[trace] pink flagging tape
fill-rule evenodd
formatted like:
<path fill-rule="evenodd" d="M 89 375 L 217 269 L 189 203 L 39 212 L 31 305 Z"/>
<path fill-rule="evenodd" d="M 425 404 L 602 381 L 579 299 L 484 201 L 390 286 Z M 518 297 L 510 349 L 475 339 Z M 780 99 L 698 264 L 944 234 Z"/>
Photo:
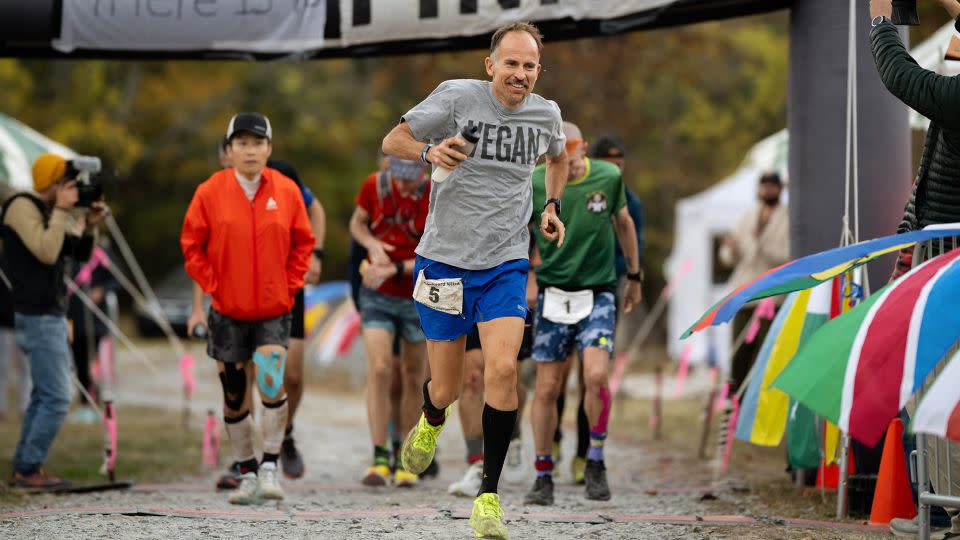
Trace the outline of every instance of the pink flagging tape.
<path fill-rule="evenodd" d="M 626 352 L 619 352 L 616 356 L 613 368 L 611 373 L 609 386 L 611 395 L 615 397 L 619 392 L 625 372 L 626 366 L 629 359 L 629 354 Z"/>
<path fill-rule="evenodd" d="M 179 365 L 181 376 L 182 387 L 185 398 L 189 400 L 194 394 L 196 386 L 196 381 L 194 369 L 195 361 L 193 355 L 186 353 L 181 357 Z"/>
<path fill-rule="evenodd" d="M 827 528 L 831 529 L 868 532 L 885 532 L 889 531 L 889 526 L 885 525 L 878 525 L 870 524 L 865 522 L 861 523 L 841 523 L 802 519 L 785 519 L 784 521 L 789 525 L 797 527 L 820 528 Z"/>
<path fill-rule="evenodd" d="M 685 275 L 693 269 L 693 263 L 692 259 L 685 259 L 683 262 L 677 274 L 673 276 L 661 292 L 661 296 L 668 300 L 671 297 L 673 292 L 683 279 Z"/>
<path fill-rule="evenodd" d="M 130 491 L 141 492 L 173 491 L 192 492 L 216 492 L 212 482 L 208 483 L 192 483 L 169 483 L 135 484 Z M 302 492 L 319 491 L 342 490 L 365 490 L 369 488 L 363 486 L 359 483 L 321 483 L 313 482 L 299 483 L 299 482 L 292 485 L 285 485 L 284 490 L 288 492 Z"/>
<path fill-rule="evenodd" d="M 692 342 L 686 345 L 682 350 L 677 371 L 677 372 L 673 394 L 674 399 L 680 396 L 684 388 L 689 369 L 689 363 L 692 350 Z"/>
<path fill-rule="evenodd" d="M 393 509 L 373 510 L 355 510 L 333 511 L 299 511 L 292 513 L 293 517 L 300 519 L 326 519 L 349 518 L 374 517 L 409 516 L 428 516 L 439 515 L 440 513 L 437 509 L 429 508 L 391 508 Z"/>
<path fill-rule="evenodd" d="M 690 523 L 703 524 L 726 525 L 734 524 L 738 525 L 747 524 L 757 524 L 756 520 L 752 518 L 743 516 L 700 516 L 696 515 L 688 516 L 668 516 L 616 514 L 608 516 L 615 521 L 626 522 L 676 523 L 685 524 Z"/>
<path fill-rule="evenodd" d="M 288 513 L 276 511 L 264 510 L 240 509 L 193 509 L 172 507 L 154 506 L 143 506 L 138 509 L 138 514 L 146 514 L 162 516 L 170 516 L 194 518 L 218 518 L 225 519 L 238 518 L 256 520 L 284 520 L 290 517 Z"/>
<path fill-rule="evenodd" d="M 719 395 L 714 403 L 714 414 L 721 412 L 725 407 L 726 401 L 729 396 L 730 390 L 730 382 L 723 384 Z M 711 368 L 712 376 L 711 378 L 714 379 L 719 374 L 713 372 L 718 369 L 714 367 L 715 368 Z"/>
<path fill-rule="evenodd" d="M 62 507 L 35 509 L 30 509 L 4 513 L 0 513 L 0 520 L 50 515 L 81 514 L 137 514 L 137 507 L 109 506 L 77 506 L 75 507 Z"/>
<path fill-rule="evenodd" d="M 219 434 L 220 430 L 219 423 L 212 410 L 208 412 L 205 422 L 202 445 L 202 464 L 210 468 L 217 468 L 219 463 L 219 453 L 220 443 L 219 445 L 220 438 Z"/>

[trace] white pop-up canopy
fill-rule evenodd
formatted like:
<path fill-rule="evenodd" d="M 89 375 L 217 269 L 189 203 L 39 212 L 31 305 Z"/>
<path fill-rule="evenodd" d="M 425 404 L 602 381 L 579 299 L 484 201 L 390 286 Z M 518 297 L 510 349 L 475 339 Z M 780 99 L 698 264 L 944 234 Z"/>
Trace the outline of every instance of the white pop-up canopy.
<path fill-rule="evenodd" d="M 717 267 L 716 254 L 719 243 L 740 215 L 756 203 L 756 187 L 761 174 L 766 171 L 777 171 L 785 181 L 787 177 L 788 135 L 785 129 L 757 143 L 750 151 L 740 167 L 730 176 L 704 191 L 678 201 L 676 205 L 675 240 L 674 249 L 667 263 L 667 275 L 674 275 L 685 263 L 690 270 L 682 277 L 670 300 L 667 323 L 667 337 L 668 351 L 672 357 L 677 358 L 685 346 L 692 346 L 690 362 L 705 362 L 712 357 L 724 368 L 729 357 L 731 338 L 729 325 L 714 327 L 690 337 L 687 341 L 679 342 L 679 337 L 705 311 L 725 294 L 728 272 Z"/>
<path fill-rule="evenodd" d="M 48 138 L 10 116 L 0 113 L 0 184 L 15 190 L 32 189 L 32 166 L 37 157 L 44 152 L 52 152 L 68 158 L 74 157 L 75 153 L 67 147 Z"/>
<path fill-rule="evenodd" d="M 787 175 L 788 132 L 783 130 L 757 143 L 749 152 L 743 163 L 733 174 L 702 192 L 678 201 L 675 210 L 676 217 L 674 250 L 667 262 L 667 276 L 675 275 L 685 261 L 689 261 L 690 269 L 673 295 L 668 309 L 667 330 L 668 353 L 677 359 L 688 342 L 679 342 L 679 336 L 728 291 L 725 280 L 726 273 L 715 267 L 717 243 L 733 226 L 738 217 L 756 202 L 756 183 L 764 170 L 777 170 L 785 180 Z M 960 61 L 944 60 L 945 53 L 952 37 L 959 36 L 952 21 L 940 29 L 929 38 L 911 49 L 911 54 L 920 66 L 947 76 L 960 76 Z M 732 340 L 730 325 L 714 327 L 690 337 L 691 362 L 705 362 L 712 354 L 718 363 L 726 367 Z M 930 121 L 911 109 L 910 124 L 913 129 L 926 130 Z"/>

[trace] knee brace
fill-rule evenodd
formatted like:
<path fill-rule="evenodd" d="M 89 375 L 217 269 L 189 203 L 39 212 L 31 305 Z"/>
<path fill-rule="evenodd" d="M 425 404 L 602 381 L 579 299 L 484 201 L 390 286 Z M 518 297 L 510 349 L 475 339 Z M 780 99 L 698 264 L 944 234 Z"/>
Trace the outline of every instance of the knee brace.
<path fill-rule="evenodd" d="M 272 352 L 267 356 L 256 350 L 253 355 L 253 361 L 257 367 L 257 382 L 262 395 L 268 399 L 274 399 L 279 393 L 280 388 L 283 384 L 283 377 L 287 352 Z M 270 379 L 268 382 L 268 375 Z"/>
<path fill-rule="evenodd" d="M 218 373 L 224 393 L 224 401 L 227 407 L 234 411 L 240 411 L 245 400 L 245 395 L 247 382 L 245 370 L 242 364 L 238 367 L 232 363 L 224 363 L 224 372 Z"/>

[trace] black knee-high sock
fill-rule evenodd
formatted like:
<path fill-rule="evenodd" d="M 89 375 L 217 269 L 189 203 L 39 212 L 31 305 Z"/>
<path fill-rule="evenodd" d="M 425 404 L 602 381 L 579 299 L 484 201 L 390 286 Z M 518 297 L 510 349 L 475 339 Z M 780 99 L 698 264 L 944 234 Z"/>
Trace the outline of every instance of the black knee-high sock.
<path fill-rule="evenodd" d="M 578 407 L 577 426 L 578 430 L 577 449 L 577 456 L 584 458 L 586 457 L 590 444 L 590 427 L 585 410 L 584 399 L 582 396 Z"/>
<path fill-rule="evenodd" d="M 517 410 L 507 411 L 500 411 L 485 403 L 482 415 L 482 420 L 484 447 L 483 481 L 478 495 L 485 493 L 497 493 L 499 480 L 510 442 L 514 426 L 517 420 Z"/>
<path fill-rule="evenodd" d="M 565 408 L 565 392 L 562 390 L 557 400 L 557 424 L 553 438 L 554 442 L 560 442 L 562 438 L 561 426 L 562 422 L 563 413 Z"/>
<path fill-rule="evenodd" d="M 439 409 L 435 407 L 430 398 L 428 387 L 431 379 L 427 379 L 424 383 L 422 387 L 424 403 L 423 404 L 422 409 L 429 424 L 433 426 L 439 426 L 443 424 L 445 420 L 445 413 L 444 409 Z"/>

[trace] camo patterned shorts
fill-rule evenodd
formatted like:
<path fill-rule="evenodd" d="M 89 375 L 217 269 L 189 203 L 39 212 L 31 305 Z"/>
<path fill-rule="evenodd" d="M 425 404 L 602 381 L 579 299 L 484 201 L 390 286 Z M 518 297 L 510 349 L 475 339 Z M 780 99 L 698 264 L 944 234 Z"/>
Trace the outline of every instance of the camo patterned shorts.
<path fill-rule="evenodd" d="M 539 294 L 532 359 L 539 362 L 563 361 L 568 357 L 574 346 L 581 352 L 588 347 L 595 347 L 612 353 L 614 345 L 614 333 L 616 322 L 616 302 L 614 294 L 609 292 L 601 292 L 594 295 L 594 303 L 591 313 L 578 323 L 568 325 L 555 323 L 544 318 L 542 313 L 543 293 Z"/>

